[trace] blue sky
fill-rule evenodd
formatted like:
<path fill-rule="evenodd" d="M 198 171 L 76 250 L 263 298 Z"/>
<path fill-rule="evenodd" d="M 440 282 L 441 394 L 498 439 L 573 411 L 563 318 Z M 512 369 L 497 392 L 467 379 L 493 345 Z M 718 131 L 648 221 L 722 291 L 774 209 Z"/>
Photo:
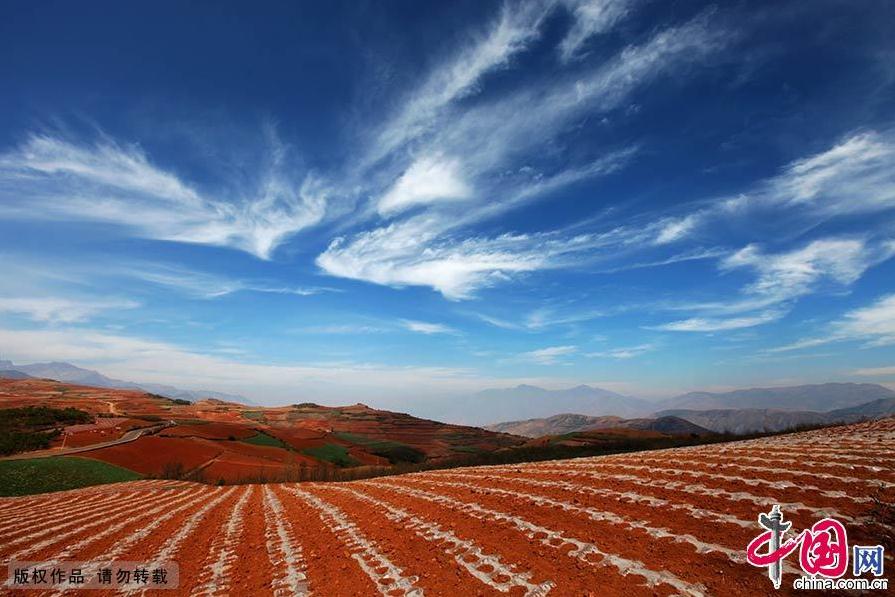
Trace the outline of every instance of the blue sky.
<path fill-rule="evenodd" d="M 531 383 L 555 388 L 588 383 L 647 398 L 690 390 L 842 380 L 895 383 L 895 9 L 889 2 L 656 2 L 632 0 L 550 1 L 230 4 L 136 3 L 7 3 L 0 11 L 0 333 L 0 356 L 18 361 L 67 360 L 120 378 L 242 393 L 262 403 L 355 401 L 425 414 L 428 404 L 485 388 Z"/>

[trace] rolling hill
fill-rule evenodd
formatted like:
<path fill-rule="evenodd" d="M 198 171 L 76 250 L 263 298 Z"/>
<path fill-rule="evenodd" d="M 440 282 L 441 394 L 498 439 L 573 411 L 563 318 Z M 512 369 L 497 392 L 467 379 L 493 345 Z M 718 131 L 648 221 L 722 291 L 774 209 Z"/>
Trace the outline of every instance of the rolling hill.
<path fill-rule="evenodd" d="M 231 482 L 311 478 L 332 469 L 375 467 L 386 468 L 397 465 L 430 462 L 489 452 L 524 444 L 524 438 L 474 428 L 440 423 L 403 414 L 373 409 L 361 404 L 339 407 L 326 407 L 308 403 L 265 409 L 212 399 L 192 403 L 138 391 L 83 386 L 44 379 L 0 379 L 0 409 L 19 409 L 31 407 L 72 408 L 90 414 L 92 422 L 66 427 L 48 452 L 40 455 L 68 455 L 74 450 L 81 457 L 102 461 L 143 475 Z"/>
<path fill-rule="evenodd" d="M 647 418 L 625 419 L 613 416 L 597 417 L 575 414 L 562 414 L 546 418 L 507 422 L 486 426 L 488 430 L 535 438 L 545 436 L 553 436 L 592 430 L 621 429 L 656 432 L 669 435 L 710 434 L 711 431 L 689 421 L 675 416 L 665 416 L 657 418 Z"/>

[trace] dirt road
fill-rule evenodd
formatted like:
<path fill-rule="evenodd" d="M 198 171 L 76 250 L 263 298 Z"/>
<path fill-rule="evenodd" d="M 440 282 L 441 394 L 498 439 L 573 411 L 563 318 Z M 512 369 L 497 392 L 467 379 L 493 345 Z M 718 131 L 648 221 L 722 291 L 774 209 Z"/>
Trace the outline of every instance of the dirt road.
<path fill-rule="evenodd" d="M 169 422 L 159 425 L 138 429 L 131 430 L 127 432 L 121 437 L 117 439 L 98 443 L 80 447 L 64 448 L 54 448 L 17 454 L 10 456 L 0 457 L 0 460 L 17 460 L 71 455 L 131 442 L 145 435 L 149 435 L 157 432 L 164 428 L 172 426 L 173 422 Z"/>

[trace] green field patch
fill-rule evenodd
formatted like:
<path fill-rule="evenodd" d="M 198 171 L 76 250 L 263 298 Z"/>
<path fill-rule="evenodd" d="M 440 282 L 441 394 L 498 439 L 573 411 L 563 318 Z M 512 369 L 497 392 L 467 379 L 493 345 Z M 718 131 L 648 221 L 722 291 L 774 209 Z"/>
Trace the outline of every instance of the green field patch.
<path fill-rule="evenodd" d="M 241 414 L 246 418 L 251 420 L 260 421 L 265 421 L 264 413 L 261 411 L 246 411 Z"/>
<path fill-rule="evenodd" d="M 49 457 L 42 458 L 0 461 L 0 496 L 17 496 L 73 489 L 95 485 L 136 480 L 143 477 L 130 470 L 100 461 L 76 457 Z"/>
<path fill-rule="evenodd" d="M 187 418 L 177 418 L 179 419 L 174 419 L 175 423 L 182 425 L 206 425 L 211 423 L 211 421 L 203 419 Z"/>
<path fill-rule="evenodd" d="M 424 461 L 426 457 L 424 453 L 417 449 L 403 443 L 389 440 L 383 440 L 345 432 L 337 432 L 333 434 L 339 438 L 352 444 L 364 447 L 366 451 L 372 454 L 383 457 L 388 459 L 391 464 L 404 463 L 418 463 Z"/>
<path fill-rule="evenodd" d="M 324 461 L 330 462 L 341 467 L 348 467 L 360 464 L 357 460 L 350 456 L 346 447 L 334 444 L 324 444 L 326 445 L 303 449 L 302 453 Z"/>
<path fill-rule="evenodd" d="M 243 442 L 256 445 L 274 447 L 291 450 L 291 447 L 277 438 L 262 432 L 257 432 L 254 436 L 240 440 Z"/>

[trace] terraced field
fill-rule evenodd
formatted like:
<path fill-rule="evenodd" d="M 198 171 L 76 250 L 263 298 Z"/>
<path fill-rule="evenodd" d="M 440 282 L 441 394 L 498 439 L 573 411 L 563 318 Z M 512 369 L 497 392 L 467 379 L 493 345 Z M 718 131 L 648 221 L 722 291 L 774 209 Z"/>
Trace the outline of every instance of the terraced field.
<path fill-rule="evenodd" d="M 146 476 L 232 483 L 330 478 L 343 469 L 383 468 L 426 462 L 439 462 L 472 453 L 488 453 L 524 445 L 525 438 L 468 427 L 421 419 L 405 414 L 373 409 L 361 404 L 339 407 L 330 407 L 307 403 L 276 407 L 255 407 L 209 399 L 186 404 L 141 391 L 90 387 L 39 379 L 0 379 L 0 410 L 27 407 L 73 408 L 90 415 L 95 420 L 88 424 L 69 425 L 54 439 L 50 450 L 36 455 L 61 455 L 76 447 L 82 457 L 98 460 Z M 141 438 L 108 446 L 136 429 L 143 429 Z M 13 454 L 18 458 L 32 457 L 26 452 Z"/>
<path fill-rule="evenodd" d="M 756 517 L 778 503 L 796 533 L 828 515 L 845 522 L 851 543 L 873 545 L 892 537 L 891 521 L 878 514 L 878 503 L 895 503 L 895 419 L 728 444 L 521 465 L 443 470 L 355 482 L 249 485 L 217 487 L 172 481 L 139 481 L 44 495 L 0 500 L 0 557 L 5 568 L 10 561 L 179 562 L 180 589 L 159 594 L 226 595 L 498 595 L 759 595 L 773 592 L 766 571 L 745 563 L 745 545 L 761 531 Z M 794 557 L 784 567 L 783 595 L 791 593 Z M 891 544 L 886 559 L 887 575 L 892 570 Z"/>

